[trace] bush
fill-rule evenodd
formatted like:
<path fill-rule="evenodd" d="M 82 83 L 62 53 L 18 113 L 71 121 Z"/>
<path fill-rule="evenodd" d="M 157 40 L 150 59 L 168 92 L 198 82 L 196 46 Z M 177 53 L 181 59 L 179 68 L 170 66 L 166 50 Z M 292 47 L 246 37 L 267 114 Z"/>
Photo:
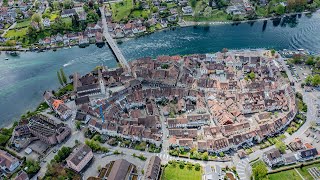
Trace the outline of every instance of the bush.
<path fill-rule="evenodd" d="M 185 165 L 186 164 L 182 161 L 180 161 L 179 164 L 180 169 L 183 169 Z"/>
<path fill-rule="evenodd" d="M 196 171 L 200 171 L 201 167 L 199 163 L 196 163 L 195 165 L 195 169 Z"/>

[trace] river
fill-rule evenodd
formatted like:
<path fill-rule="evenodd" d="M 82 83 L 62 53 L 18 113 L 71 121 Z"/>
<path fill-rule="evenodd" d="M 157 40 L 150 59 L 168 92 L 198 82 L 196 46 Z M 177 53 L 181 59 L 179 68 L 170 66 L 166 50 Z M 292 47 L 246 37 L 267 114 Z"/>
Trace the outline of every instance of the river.
<path fill-rule="evenodd" d="M 125 41 L 118 45 L 127 59 L 132 60 L 140 57 L 149 56 L 155 57 L 159 55 L 169 55 L 217 52 L 223 48 L 233 49 L 256 48 L 293 49 L 302 48 L 316 53 L 320 53 L 320 13 L 317 12 L 308 17 L 304 15 L 284 18 L 279 20 L 258 21 L 253 23 L 230 24 L 207 26 L 188 27 L 162 31 L 138 38 Z M 67 75 L 76 72 L 83 74 L 91 70 L 98 65 L 104 65 L 110 67 L 115 67 L 117 63 L 108 47 L 98 48 L 93 45 L 84 49 L 76 47 L 69 49 L 61 49 L 56 52 L 50 51 L 42 53 L 26 52 L 17 57 L 8 57 L 3 51 L 0 57 L 0 123 L 2 127 L 10 124 L 28 110 L 33 110 L 38 103 L 42 100 L 42 94 L 45 90 L 56 89 L 59 85 L 56 71 L 63 67 Z M 7 57 L 10 60 L 3 60 Z"/>

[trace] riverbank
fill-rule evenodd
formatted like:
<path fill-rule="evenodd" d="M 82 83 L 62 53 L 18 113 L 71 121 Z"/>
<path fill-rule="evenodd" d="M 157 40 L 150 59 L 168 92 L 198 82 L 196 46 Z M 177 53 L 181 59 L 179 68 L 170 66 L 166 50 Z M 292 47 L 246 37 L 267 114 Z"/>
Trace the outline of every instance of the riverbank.
<path fill-rule="evenodd" d="M 221 25 L 236 24 L 247 23 L 251 23 L 269 20 L 283 18 L 296 15 L 301 15 L 319 13 L 320 11 L 320 10 L 318 10 L 314 12 L 307 11 L 298 13 L 288 13 L 281 16 L 277 16 L 265 18 L 260 18 L 252 20 L 234 21 L 203 21 L 199 22 L 193 21 L 187 21 L 179 22 L 177 26 L 174 26 L 161 29 L 151 32 L 149 32 L 139 35 L 131 37 L 115 38 L 114 39 L 120 44 L 125 41 L 136 39 L 153 34 L 158 32 L 175 30 L 177 28 L 181 28 L 195 26 L 205 26 L 207 25 L 212 26 Z M 56 50 L 64 48 L 71 46 L 78 46 L 81 48 L 82 46 L 78 44 L 73 44 L 71 45 L 60 46 L 50 47 L 49 46 L 42 48 L 38 49 L 26 48 L 5 47 L 4 46 L 0 47 L 0 52 L 3 51 L 25 51 L 23 52 L 30 51 L 36 51 L 40 52 L 50 50 Z"/>
<path fill-rule="evenodd" d="M 220 25 L 231 24 L 248 23 L 262 21 L 275 19 L 282 18 L 290 16 L 298 15 L 301 14 L 301 15 L 319 13 L 320 11 L 320 9 L 314 12 L 307 11 L 303 12 L 295 13 L 289 13 L 279 16 L 267 17 L 263 17 L 256 19 L 251 20 L 235 21 L 198 21 L 200 22 L 194 21 L 184 21 L 183 23 L 179 23 L 179 26 L 182 27 L 196 26 L 203 25 Z"/>

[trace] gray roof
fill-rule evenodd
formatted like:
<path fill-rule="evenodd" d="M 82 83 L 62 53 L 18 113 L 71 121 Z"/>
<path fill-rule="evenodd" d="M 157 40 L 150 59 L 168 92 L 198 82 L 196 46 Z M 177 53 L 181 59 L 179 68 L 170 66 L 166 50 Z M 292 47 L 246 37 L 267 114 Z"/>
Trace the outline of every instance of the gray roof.
<path fill-rule="evenodd" d="M 118 160 L 116 160 L 113 165 L 110 173 L 108 177 L 106 178 L 109 180 L 125 180 L 126 177 L 128 173 L 129 167 L 134 164 L 132 164 L 126 160 L 122 159 Z"/>
<path fill-rule="evenodd" d="M 150 164 L 149 162 L 146 173 L 146 179 L 148 179 L 157 180 L 158 178 L 159 173 L 161 168 L 161 159 L 157 156 L 152 156 L 150 160 Z"/>
<path fill-rule="evenodd" d="M 68 160 L 73 163 L 73 164 L 77 166 L 84 158 L 88 153 L 92 151 L 90 147 L 84 144 L 81 145 L 73 151 L 73 153 L 66 159 Z"/>

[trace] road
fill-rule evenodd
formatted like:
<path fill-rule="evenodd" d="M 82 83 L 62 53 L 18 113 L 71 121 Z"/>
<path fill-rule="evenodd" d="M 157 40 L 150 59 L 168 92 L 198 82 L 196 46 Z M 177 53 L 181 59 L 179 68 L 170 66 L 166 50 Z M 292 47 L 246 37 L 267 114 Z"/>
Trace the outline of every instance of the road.
<path fill-rule="evenodd" d="M 127 61 L 123 55 L 121 51 L 117 45 L 117 44 L 111 36 L 108 31 L 108 29 L 105 16 L 105 6 L 101 7 L 100 6 L 100 10 L 102 15 L 103 32 L 104 37 L 105 37 L 107 42 L 111 48 L 111 49 L 115 55 L 117 59 L 121 65 L 127 72 L 131 73 L 131 69 Z"/>
<path fill-rule="evenodd" d="M 2 37 L 4 37 L 7 32 L 8 31 L 16 26 L 17 23 L 15 23 L 17 22 L 13 23 L 10 27 L 5 30 L 4 31 L 1 36 Z"/>

